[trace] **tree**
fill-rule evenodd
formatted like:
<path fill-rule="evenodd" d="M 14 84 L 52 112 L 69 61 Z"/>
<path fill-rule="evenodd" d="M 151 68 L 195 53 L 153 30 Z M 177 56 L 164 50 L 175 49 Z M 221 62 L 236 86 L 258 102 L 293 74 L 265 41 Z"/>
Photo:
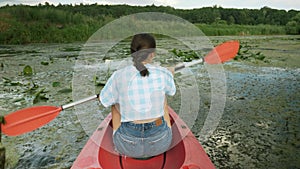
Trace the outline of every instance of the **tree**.
<path fill-rule="evenodd" d="M 234 17 L 230 15 L 227 20 L 227 23 L 230 25 L 235 23 L 235 21 Z"/>
<path fill-rule="evenodd" d="M 286 30 L 287 34 L 300 34 L 300 13 L 299 13 L 290 20 L 292 21 L 289 21 L 286 25 Z"/>

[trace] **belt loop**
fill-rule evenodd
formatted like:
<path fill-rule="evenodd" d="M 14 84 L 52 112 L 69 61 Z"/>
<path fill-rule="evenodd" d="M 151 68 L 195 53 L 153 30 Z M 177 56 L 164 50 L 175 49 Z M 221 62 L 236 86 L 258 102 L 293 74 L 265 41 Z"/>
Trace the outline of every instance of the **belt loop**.
<path fill-rule="evenodd" d="M 160 118 L 156 120 L 155 123 L 156 126 L 159 126 L 163 124 L 163 120 L 164 119 Z"/>

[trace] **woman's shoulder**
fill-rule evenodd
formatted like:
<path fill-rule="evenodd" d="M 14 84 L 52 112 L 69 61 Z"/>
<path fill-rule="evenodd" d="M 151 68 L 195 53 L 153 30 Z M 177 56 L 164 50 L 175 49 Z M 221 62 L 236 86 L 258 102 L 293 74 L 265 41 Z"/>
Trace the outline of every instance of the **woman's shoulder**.
<path fill-rule="evenodd" d="M 131 72 L 137 72 L 137 71 L 133 65 L 128 65 L 130 66 L 126 66 L 115 71 L 114 72 L 113 74 L 116 76 L 124 76 L 122 75 L 127 74 Z"/>
<path fill-rule="evenodd" d="M 150 65 L 146 68 L 150 68 L 149 69 L 157 72 L 160 73 L 168 75 L 171 75 L 172 77 L 172 73 L 166 68 L 161 66 L 155 65 Z"/>
<path fill-rule="evenodd" d="M 167 69 L 159 65 L 148 64 L 145 66 L 149 69 L 157 70 L 164 71 Z"/>

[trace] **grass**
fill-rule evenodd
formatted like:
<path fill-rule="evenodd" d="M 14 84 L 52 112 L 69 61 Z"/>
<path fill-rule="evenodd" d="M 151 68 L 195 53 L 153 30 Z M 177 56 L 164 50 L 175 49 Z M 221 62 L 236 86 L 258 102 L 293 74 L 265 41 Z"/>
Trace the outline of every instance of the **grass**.
<path fill-rule="evenodd" d="M 266 25 L 237 25 L 217 24 L 209 24 L 211 25 L 205 24 L 201 24 L 197 23 L 199 24 L 195 24 L 198 28 L 202 30 L 205 35 L 210 36 L 218 36 L 237 35 L 285 35 L 286 33 L 285 28 L 284 26 Z"/>

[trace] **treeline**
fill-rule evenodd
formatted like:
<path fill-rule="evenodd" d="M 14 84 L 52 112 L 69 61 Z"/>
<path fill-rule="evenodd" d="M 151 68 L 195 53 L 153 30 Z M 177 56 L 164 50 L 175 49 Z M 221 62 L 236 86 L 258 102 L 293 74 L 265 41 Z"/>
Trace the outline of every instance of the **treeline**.
<path fill-rule="evenodd" d="M 191 22 L 196 24 L 206 35 L 234 35 L 271 34 L 300 34 L 300 12 L 295 10 L 289 10 L 289 11 L 273 9 L 266 7 L 259 9 L 227 9 L 215 6 L 189 10 L 177 9 L 171 7 L 159 6 L 154 5 L 142 7 L 123 5 L 99 5 L 95 4 L 89 5 L 60 5 L 54 6 L 46 2 L 44 5 L 40 4 L 36 6 L 15 5 L 11 6 L 5 6 L 0 8 L 0 44 L 17 44 L 47 42 L 64 42 L 85 41 L 99 28 L 109 22 L 122 16 L 140 12 L 162 12 L 176 15 Z"/>

